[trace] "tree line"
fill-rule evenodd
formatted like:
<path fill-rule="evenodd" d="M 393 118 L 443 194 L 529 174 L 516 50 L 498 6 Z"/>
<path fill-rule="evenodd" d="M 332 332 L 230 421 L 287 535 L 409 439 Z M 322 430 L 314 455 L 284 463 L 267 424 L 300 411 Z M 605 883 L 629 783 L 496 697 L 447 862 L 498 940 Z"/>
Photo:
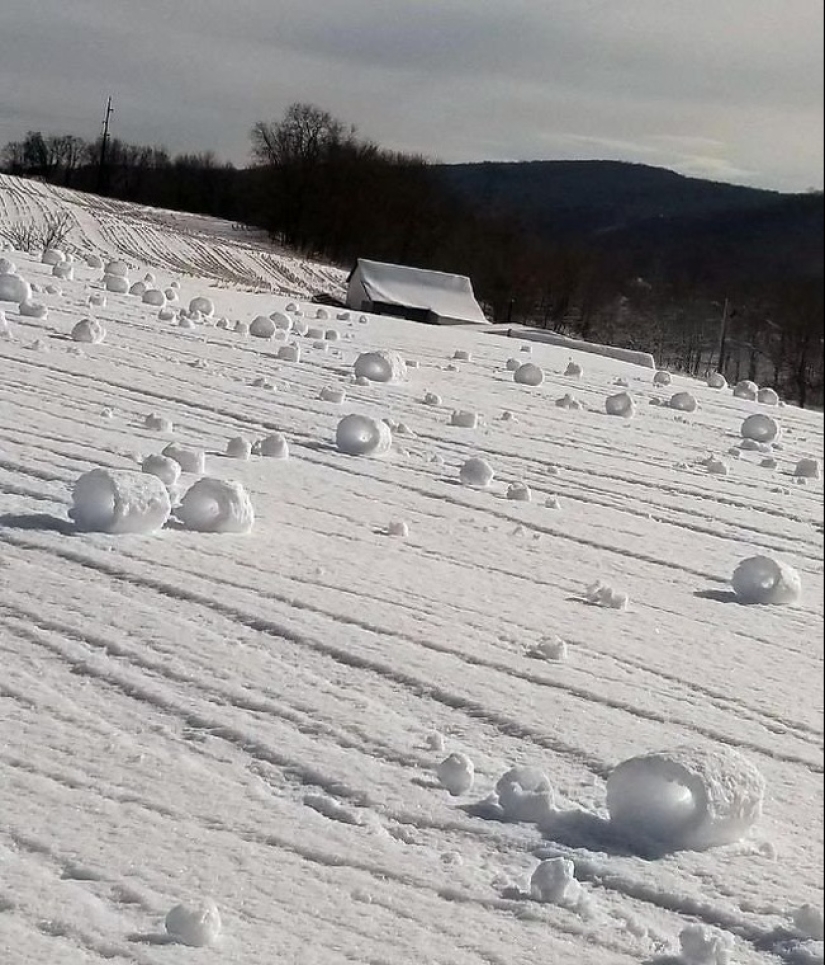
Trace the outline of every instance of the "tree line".
<path fill-rule="evenodd" d="M 647 252 L 584 241 L 532 235 L 514 216 L 488 213 L 454 196 L 425 157 L 386 150 L 315 104 L 295 103 L 277 120 L 255 122 L 250 134 L 250 165 L 240 168 L 219 161 L 212 152 L 173 155 L 163 146 L 132 145 L 115 138 L 104 142 L 31 131 L 21 141 L 8 142 L 0 153 L 0 167 L 6 172 L 139 203 L 216 216 L 267 230 L 273 239 L 303 254 L 348 267 L 361 257 L 468 275 L 483 306 L 493 320 L 531 323 L 567 334 L 651 352 L 662 364 L 700 376 L 718 368 L 731 380 L 746 378 L 774 386 L 786 397 L 808 405 L 823 404 L 822 279 L 740 273 L 734 278 L 720 279 L 710 257 L 663 265 Z"/>

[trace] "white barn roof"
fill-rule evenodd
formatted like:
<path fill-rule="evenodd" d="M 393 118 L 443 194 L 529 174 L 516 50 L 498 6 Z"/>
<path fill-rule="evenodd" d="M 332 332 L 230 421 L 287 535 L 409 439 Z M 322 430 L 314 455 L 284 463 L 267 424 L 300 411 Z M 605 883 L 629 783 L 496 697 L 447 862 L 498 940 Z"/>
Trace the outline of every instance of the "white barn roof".
<path fill-rule="evenodd" d="M 461 324 L 466 323 L 487 324 L 487 320 L 475 298 L 470 280 L 465 276 L 359 259 L 348 280 L 347 305 L 357 310 L 405 316 L 405 309 L 409 310 L 409 317 L 437 324 Z"/>

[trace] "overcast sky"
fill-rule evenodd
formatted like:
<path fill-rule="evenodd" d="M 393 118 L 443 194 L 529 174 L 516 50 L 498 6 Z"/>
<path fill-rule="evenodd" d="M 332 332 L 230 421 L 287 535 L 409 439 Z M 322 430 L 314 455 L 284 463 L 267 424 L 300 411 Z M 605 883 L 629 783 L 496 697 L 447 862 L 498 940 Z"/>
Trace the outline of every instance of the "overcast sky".
<path fill-rule="evenodd" d="M 0 145 L 31 130 L 97 136 L 108 93 L 113 96 L 112 134 L 130 142 L 166 144 L 173 152 L 210 150 L 240 165 L 248 161 L 249 129 L 257 119 L 278 119 L 293 101 L 308 101 L 323 107 L 384 147 L 419 153 L 443 161 L 607 158 L 643 162 L 692 175 L 783 190 L 802 190 L 823 185 L 823 0 L 189 0 L 187 0 L 0 0 Z"/>

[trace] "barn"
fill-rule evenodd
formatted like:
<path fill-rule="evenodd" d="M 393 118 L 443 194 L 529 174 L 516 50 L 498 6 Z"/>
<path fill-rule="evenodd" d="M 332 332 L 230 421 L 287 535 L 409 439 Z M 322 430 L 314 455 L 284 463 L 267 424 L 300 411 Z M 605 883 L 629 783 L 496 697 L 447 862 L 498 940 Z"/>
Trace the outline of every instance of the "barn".
<path fill-rule="evenodd" d="M 487 320 L 474 295 L 470 279 L 464 276 L 361 259 L 359 259 L 347 278 L 347 306 L 355 310 L 384 315 L 390 315 L 428 324 L 445 325 L 488 324 Z"/>

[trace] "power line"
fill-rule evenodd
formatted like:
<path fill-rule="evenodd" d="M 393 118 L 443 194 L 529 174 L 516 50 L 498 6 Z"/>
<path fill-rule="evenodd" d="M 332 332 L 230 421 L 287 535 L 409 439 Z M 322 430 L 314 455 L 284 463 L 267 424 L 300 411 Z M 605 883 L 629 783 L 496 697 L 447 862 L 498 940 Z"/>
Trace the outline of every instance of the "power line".
<path fill-rule="evenodd" d="M 105 166 L 107 149 L 110 137 L 109 132 L 109 123 L 110 117 L 113 112 L 112 101 L 112 97 L 108 96 L 106 108 L 102 125 L 102 134 L 98 168 L 97 186 L 97 190 L 100 195 L 104 192 L 105 184 Z"/>

